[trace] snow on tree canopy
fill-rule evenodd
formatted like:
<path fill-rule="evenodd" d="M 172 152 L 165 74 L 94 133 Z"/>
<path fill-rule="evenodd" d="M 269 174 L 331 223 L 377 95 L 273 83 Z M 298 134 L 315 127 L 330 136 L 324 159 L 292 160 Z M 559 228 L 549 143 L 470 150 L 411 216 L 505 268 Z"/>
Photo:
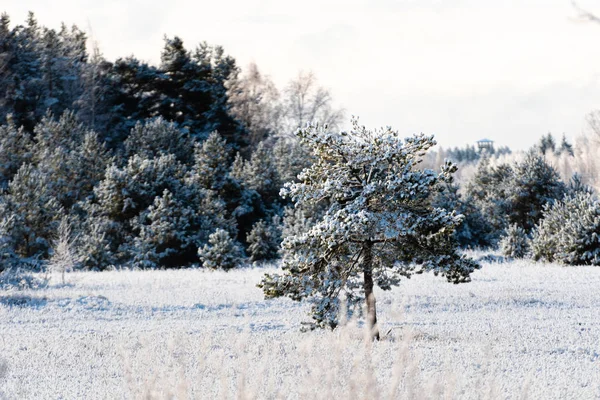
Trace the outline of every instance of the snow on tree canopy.
<path fill-rule="evenodd" d="M 297 132 L 297 136 L 315 154 L 315 163 L 300 174 L 298 183 L 286 183 L 280 194 L 293 200 L 296 207 L 326 204 L 326 212 L 307 232 L 284 238 L 282 245 L 284 275 L 265 275 L 260 285 L 267 297 L 287 296 L 296 300 L 308 299 L 313 302 L 312 314 L 315 326 L 335 327 L 340 309 L 340 297 L 345 297 L 350 312 L 367 299 L 368 322 L 373 329 L 373 336 L 377 338 L 375 301 L 372 288 L 375 282 L 383 291 L 399 284 L 401 278 L 430 271 L 454 283 L 469 282 L 471 273 L 480 266 L 472 260 L 458 254 L 453 232 L 462 220 L 462 216 L 431 205 L 432 194 L 440 190 L 442 183 L 451 181 L 457 167 L 447 161 L 439 173 L 416 168 L 425 152 L 435 144 L 433 137 L 421 134 L 403 140 L 390 128 L 374 131 L 368 130 L 353 119 L 351 132 L 332 133 L 321 127 L 310 126 Z"/>

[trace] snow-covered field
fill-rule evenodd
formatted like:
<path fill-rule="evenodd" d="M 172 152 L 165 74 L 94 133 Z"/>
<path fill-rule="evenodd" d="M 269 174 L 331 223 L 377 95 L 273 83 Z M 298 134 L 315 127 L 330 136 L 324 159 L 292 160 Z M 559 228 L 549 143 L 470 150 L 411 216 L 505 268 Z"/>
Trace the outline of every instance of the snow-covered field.
<path fill-rule="evenodd" d="M 245 269 L 229 272 L 193 270 L 88 272 L 68 274 L 66 286 L 57 278 L 44 290 L 0 292 L 0 360 L 0 398 L 19 399 L 226 398 L 473 398 L 600 399 L 600 267 L 571 267 L 515 262 L 504 264 L 487 264 L 473 275 L 473 283 L 455 286 L 432 276 L 418 276 L 390 293 L 376 292 L 383 341 L 373 344 L 363 340 L 362 329 L 352 323 L 345 329 L 299 333 L 300 322 L 307 320 L 307 306 L 283 299 L 265 301 L 256 285 L 265 269 Z"/>

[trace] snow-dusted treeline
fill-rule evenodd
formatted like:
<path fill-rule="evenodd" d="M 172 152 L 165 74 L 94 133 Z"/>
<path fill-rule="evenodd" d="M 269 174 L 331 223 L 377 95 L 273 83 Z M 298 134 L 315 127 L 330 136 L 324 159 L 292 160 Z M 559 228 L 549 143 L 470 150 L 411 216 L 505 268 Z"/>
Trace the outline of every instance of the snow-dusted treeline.
<path fill-rule="evenodd" d="M 54 30 L 41 26 L 31 13 L 25 24 L 12 26 L 7 14 L 0 18 L 0 237 L 1 268 L 104 269 L 112 265 L 145 268 L 169 268 L 195 265 L 228 269 L 249 262 L 280 258 L 282 239 L 301 235 L 320 223 L 331 203 L 326 197 L 308 207 L 293 207 L 293 199 L 279 197 L 285 182 L 299 182 L 298 174 L 318 160 L 318 154 L 294 135 L 297 128 L 310 124 L 323 126 L 323 138 L 338 135 L 343 112 L 333 107 L 330 92 L 318 86 L 314 75 L 304 72 L 280 90 L 252 64 L 244 73 L 221 47 L 200 43 L 190 51 L 178 37 L 166 37 L 158 66 L 145 63 L 132 56 L 112 61 L 104 59 L 98 49 L 87 50 L 85 34 L 76 27 Z M 440 210 L 457 214 L 457 223 L 446 229 L 461 248 L 503 246 L 508 254 L 543 258 L 557 250 L 555 236 L 576 237 L 557 259 L 567 263 L 599 263 L 593 249 L 597 242 L 596 198 L 593 192 L 597 171 L 594 135 L 571 144 L 564 138 L 560 143 L 548 134 L 527 154 L 512 154 L 504 147 L 489 155 L 470 147 L 422 154 L 425 162 L 409 167 L 426 172 L 447 157 L 460 164 L 454 176 L 418 199 L 431 216 Z M 569 227 L 568 233 L 556 231 L 544 216 L 563 212 L 560 226 Z M 317 178 L 334 184 L 344 172 L 334 169 Z M 572 203 L 574 198 L 587 206 L 558 206 Z"/>
<path fill-rule="evenodd" d="M 292 180 L 310 161 L 310 156 L 292 139 L 295 129 L 308 123 L 326 123 L 333 128 L 339 125 L 344 111 L 333 107 L 330 92 L 319 86 L 313 73 L 301 73 L 281 90 L 253 64 L 242 74 L 233 57 L 226 55 L 221 47 L 201 43 L 189 50 L 179 37 L 166 37 L 158 66 L 145 63 L 132 56 L 111 61 L 104 59 L 98 48 L 87 50 L 85 33 L 75 26 L 57 31 L 41 26 L 31 12 L 25 24 L 12 26 L 8 14 L 0 17 L 0 204 L 2 268 L 19 267 L 32 270 L 59 265 L 68 269 L 87 268 L 104 269 L 112 265 L 152 268 L 182 267 L 192 265 L 226 268 L 237 266 L 246 260 L 257 261 L 277 258 L 282 231 L 295 229 L 284 221 L 300 221 L 301 215 L 287 209 L 278 193 L 284 182 Z"/>

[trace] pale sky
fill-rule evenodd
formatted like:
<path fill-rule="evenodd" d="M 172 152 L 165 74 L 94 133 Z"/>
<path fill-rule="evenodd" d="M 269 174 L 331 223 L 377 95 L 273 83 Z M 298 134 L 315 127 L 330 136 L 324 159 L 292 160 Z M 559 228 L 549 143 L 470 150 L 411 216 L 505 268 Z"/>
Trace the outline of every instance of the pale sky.
<path fill-rule="evenodd" d="M 58 29 L 61 20 L 92 32 L 107 59 L 134 54 L 137 58 L 158 63 L 164 34 L 180 36 L 190 50 L 202 41 L 221 46 L 244 68 L 252 60 L 281 87 L 301 70 L 313 70 L 321 84 L 331 90 L 337 105 L 344 107 L 348 115 L 358 115 L 364 125 L 373 127 L 390 126 L 407 135 L 420 132 L 434 134 L 442 147 L 461 146 L 485 137 L 515 149 L 526 149 L 548 132 L 575 137 L 585 128 L 585 114 L 600 107 L 600 25 L 577 20 L 577 13 L 568 0 L 307 0 L 291 2 L 282 0 L 173 0 L 169 1 L 141 0 L 6 0 L 0 6 L 0 10 L 8 13 L 14 25 L 24 23 L 27 11 L 32 9 L 42 25 Z M 600 0 L 580 0 L 579 5 L 600 14 Z"/>

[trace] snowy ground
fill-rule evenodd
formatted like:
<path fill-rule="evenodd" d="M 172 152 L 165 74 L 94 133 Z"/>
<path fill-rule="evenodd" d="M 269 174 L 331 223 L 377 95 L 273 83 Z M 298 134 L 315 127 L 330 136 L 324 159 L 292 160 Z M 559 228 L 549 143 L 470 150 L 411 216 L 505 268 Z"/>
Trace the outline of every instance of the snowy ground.
<path fill-rule="evenodd" d="M 256 285 L 265 269 L 246 269 L 226 273 L 195 270 L 163 271 L 125 271 L 67 274 L 67 285 L 52 283 L 48 288 L 34 291 L 0 292 L 0 358 L 7 369 L 0 367 L 0 398 L 30 399 L 210 398 L 442 398 L 600 399 L 600 267 L 564 267 L 516 262 L 508 264 L 487 264 L 473 275 L 473 283 L 455 286 L 432 276 L 418 276 L 390 293 L 377 292 L 380 324 L 385 339 L 372 345 L 362 339 L 360 328 L 351 326 L 337 331 L 299 332 L 300 322 L 306 319 L 306 306 L 285 299 L 264 301 Z"/>

